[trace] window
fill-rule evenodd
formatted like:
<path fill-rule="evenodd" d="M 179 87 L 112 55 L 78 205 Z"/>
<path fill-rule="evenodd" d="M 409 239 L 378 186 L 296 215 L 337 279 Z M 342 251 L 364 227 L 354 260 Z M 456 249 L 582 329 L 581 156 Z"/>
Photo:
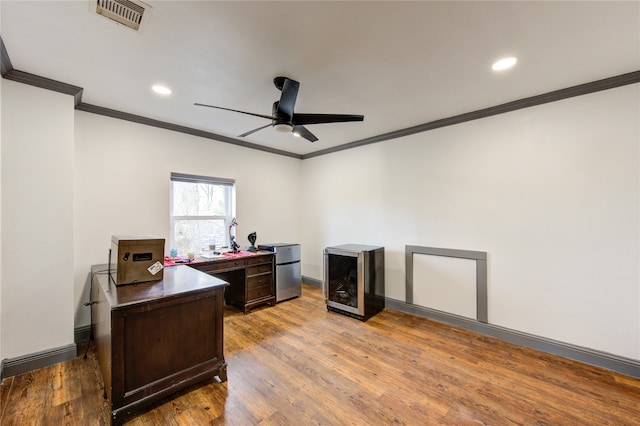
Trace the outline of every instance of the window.
<path fill-rule="evenodd" d="M 228 246 L 229 242 L 228 228 L 235 215 L 235 180 L 173 173 L 171 173 L 170 204 L 170 217 L 171 235 L 170 246 L 177 249 L 179 254 L 183 255 L 191 251 L 197 253 L 204 249 L 208 249 L 210 244 L 215 244 L 217 248 Z"/>

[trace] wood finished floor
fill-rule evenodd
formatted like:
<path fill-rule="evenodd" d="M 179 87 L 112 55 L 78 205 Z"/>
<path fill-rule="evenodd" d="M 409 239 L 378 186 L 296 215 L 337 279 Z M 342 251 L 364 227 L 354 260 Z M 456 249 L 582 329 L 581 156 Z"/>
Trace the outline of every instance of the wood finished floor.
<path fill-rule="evenodd" d="M 319 289 L 304 285 L 302 298 L 255 310 L 246 316 L 230 308 L 225 312 L 225 357 L 229 365 L 227 383 L 211 382 L 192 387 L 158 403 L 148 411 L 125 422 L 132 426 L 165 425 L 315 425 L 449 424 L 526 425 L 640 425 L 640 380 L 517 346 L 421 318 L 387 309 L 365 323 L 325 310 Z M 110 424 L 94 350 L 90 345 L 87 360 L 81 356 L 71 361 L 5 379 L 1 384 L 0 424 L 4 426 L 21 425 L 93 425 Z"/>

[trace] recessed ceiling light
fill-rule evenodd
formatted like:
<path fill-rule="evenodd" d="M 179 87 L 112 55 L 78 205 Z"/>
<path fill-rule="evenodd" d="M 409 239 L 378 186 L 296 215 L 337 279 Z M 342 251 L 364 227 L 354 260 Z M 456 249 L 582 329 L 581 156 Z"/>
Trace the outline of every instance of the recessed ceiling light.
<path fill-rule="evenodd" d="M 495 71 L 500 71 L 505 70 L 514 66 L 517 62 L 517 58 L 513 57 L 508 57 L 499 60 L 492 65 L 492 69 Z"/>
<path fill-rule="evenodd" d="M 153 85 L 152 88 L 153 91 L 159 94 L 164 95 L 169 95 L 172 93 L 170 89 L 164 86 L 160 85 Z"/>

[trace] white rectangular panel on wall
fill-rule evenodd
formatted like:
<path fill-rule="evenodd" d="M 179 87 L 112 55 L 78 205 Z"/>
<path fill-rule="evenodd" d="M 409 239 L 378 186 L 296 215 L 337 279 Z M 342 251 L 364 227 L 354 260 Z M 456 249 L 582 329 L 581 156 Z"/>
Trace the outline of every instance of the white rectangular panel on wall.
<path fill-rule="evenodd" d="M 414 253 L 413 258 L 413 304 L 469 318 L 476 319 L 477 311 L 476 260 Z"/>

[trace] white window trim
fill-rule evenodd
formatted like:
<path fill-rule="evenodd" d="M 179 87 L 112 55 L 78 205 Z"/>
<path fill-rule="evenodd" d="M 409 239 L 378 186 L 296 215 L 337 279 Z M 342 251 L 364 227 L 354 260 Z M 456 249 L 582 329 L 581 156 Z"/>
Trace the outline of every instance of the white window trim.
<path fill-rule="evenodd" d="M 170 199 L 169 220 L 170 224 L 169 237 L 169 243 L 172 248 L 175 244 L 174 226 L 176 220 L 216 220 L 223 219 L 225 223 L 225 228 L 228 229 L 234 217 L 236 217 L 235 180 L 233 179 L 195 175 L 171 172 L 170 179 Z M 230 206 L 230 216 L 175 216 L 172 214 L 174 201 L 172 185 L 175 181 L 194 183 L 200 183 L 218 185 L 223 185 L 231 187 L 231 191 L 226 191 L 227 195 L 226 203 Z M 226 235 L 224 244 L 228 245 L 230 242 L 226 240 L 230 237 Z"/>

